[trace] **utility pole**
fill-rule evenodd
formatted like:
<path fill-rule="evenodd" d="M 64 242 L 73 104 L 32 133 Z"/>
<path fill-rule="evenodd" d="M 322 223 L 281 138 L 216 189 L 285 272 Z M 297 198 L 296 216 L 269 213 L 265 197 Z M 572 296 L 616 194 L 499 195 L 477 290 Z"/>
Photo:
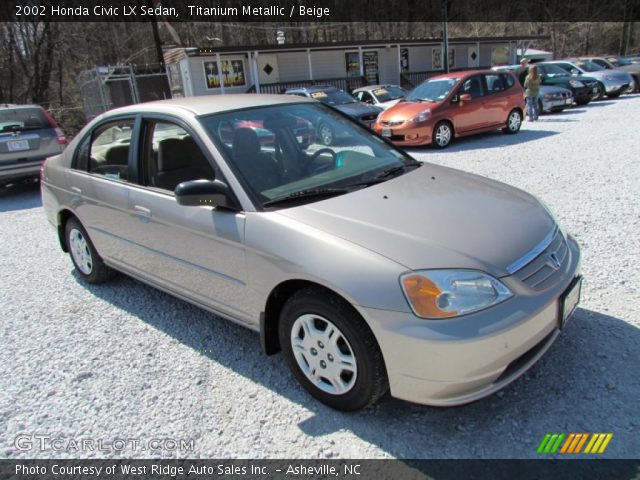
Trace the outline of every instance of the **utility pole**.
<path fill-rule="evenodd" d="M 443 46 L 444 50 L 443 55 L 444 69 L 445 73 L 449 73 L 448 38 L 448 23 L 447 4 L 447 0 L 442 0 L 442 8 L 443 30 Z"/>

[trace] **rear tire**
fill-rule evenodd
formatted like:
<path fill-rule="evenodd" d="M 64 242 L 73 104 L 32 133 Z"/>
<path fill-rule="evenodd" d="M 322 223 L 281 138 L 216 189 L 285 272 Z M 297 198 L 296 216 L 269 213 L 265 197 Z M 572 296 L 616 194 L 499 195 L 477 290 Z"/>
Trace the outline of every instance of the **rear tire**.
<path fill-rule="evenodd" d="M 363 319 L 345 300 L 329 292 L 314 288 L 306 288 L 294 294 L 285 304 L 279 317 L 279 338 L 283 353 L 294 376 L 309 393 L 323 403 L 335 409 L 346 411 L 359 410 L 375 403 L 388 391 L 388 382 L 383 357 L 375 337 Z"/>
<path fill-rule="evenodd" d="M 95 284 L 103 283 L 114 276 L 115 271 L 105 265 L 95 248 L 86 231 L 77 219 L 70 217 L 65 224 L 65 239 L 68 250 L 76 271 L 85 282 Z"/>
<path fill-rule="evenodd" d="M 507 118 L 506 125 L 502 130 L 505 134 L 516 134 L 520 129 L 522 124 L 523 116 L 522 112 L 518 109 L 513 109 L 509 114 Z"/>

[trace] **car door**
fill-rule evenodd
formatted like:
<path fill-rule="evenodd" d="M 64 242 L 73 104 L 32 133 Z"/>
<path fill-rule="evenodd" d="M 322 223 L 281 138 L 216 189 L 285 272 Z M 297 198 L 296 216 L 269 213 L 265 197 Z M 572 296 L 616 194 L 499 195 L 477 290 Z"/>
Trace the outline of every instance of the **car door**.
<path fill-rule="evenodd" d="M 484 110 L 484 88 L 481 75 L 477 74 L 470 77 L 463 82 L 457 93 L 458 103 L 453 105 L 452 114 L 454 121 L 456 132 L 461 133 L 465 133 L 484 128 L 490 123 Z M 471 95 L 471 100 L 465 101 L 459 100 L 460 95 L 467 94 Z"/>
<path fill-rule="evenodd" d="M 248 321 L 248 315 L 242 306 L 246 293 L 246 271 L 244 241 L 245 214 L 241 212 L 207 206 L 184 206 L 177 203 L 174 193 L 176 185 L 187 180 L 222 178 L 210 154 L 203 148 L 203 144 L 188 126 L 174 118 L 145 116 L 143 120 L 139 163 L 140 175 L 138 185 L 130 191 L 129 204 L 131 222 L 129 236 L 138 249 L 135 268 L 153 283 L 225 314 Z"/>
<path fill-rule="evenodd" d="M 487 120 L 487 125 L 497 125 L 504 124 L 509 113 L 509 101 L 504 82 L 504 74 L 492 73 L 482 75 L 486 94 L 483 98 L 484 106 L 484 114 Z"/>
<path fill-rule="evenodd" d="M 118 118 L 112 118 L 97 125 L 83 138 L 72 162 L 72 167 L 66 174 L 71 196 L 71 207 L 85 228 L 101 256 L 107 261 L 125 263 L 130 262 L 135 251 L 127 239 L 129 215 L 129 193 L 131 182 L 135 181 L 136 171 L 131 167 L 137 146 L 135 132 L 140 120 L 133 116 L 125 116 Z"/>

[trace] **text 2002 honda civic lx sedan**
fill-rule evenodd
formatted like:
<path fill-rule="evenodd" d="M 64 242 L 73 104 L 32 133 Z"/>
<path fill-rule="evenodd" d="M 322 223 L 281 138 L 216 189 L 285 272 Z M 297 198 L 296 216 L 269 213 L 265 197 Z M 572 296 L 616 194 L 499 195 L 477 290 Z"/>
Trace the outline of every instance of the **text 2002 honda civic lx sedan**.
<path fill-rule="evenodd" d="M 227 95 L 156 102 L 115 109 L 93 120 L 75 138 L 64 153 L 47 161 L 42 172 L 42 194 L 48 220 L 57 227 L 62 249 L 69 253 L 79 275 L 89 283 L 105 282 L 116 269 L 259 332 L 263 349 L 270 355 L 281 349 L 296 378 L 314 397 L 335 408 L 349 411 L 370 405 L 388 391 L 397 398 L 437 406 L 459 405 L 487 396 L 520 376 L 550 347 L 578 303 L 580 288 L 578 243 L 558 226 L 549 212 L 532 195 L 486 178 L 416 161 L 343 114 L 312 100 L 286 96 L 254 95 Z M 341 140 L 329 148 L 321 144 L 319 135 L 295 135 L 299 125 L 325 123 L 341 133 Z"/>

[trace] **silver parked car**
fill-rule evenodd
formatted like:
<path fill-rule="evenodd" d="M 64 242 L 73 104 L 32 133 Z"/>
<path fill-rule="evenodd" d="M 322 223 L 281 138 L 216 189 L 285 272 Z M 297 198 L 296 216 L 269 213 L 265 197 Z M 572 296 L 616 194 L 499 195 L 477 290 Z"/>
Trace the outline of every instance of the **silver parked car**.
<path fill-rule="evenodd" d="M 397 103 L 409 93 L 400 86 L 396 85 L 384 84 L 386 85 L 370 85 L 355 89 L 352 93 L 355 98 L 362 102 L 380 107 L 386 110 Z"/>
<path fill-rule="evenodd" d="M 600 66 L 590 61 L 586 61 L 576 60 L 575 62 L 566 60 L 545 61 L 545 64 L 550 64 L 557 65 L 573 75 L 578 77 L 584 75 L 598 80 L 602 86 L 607 97 L 615 98 L 628 91 L 633 85 L 633 78 L 628 72 L 616 70 L 606 70 Z"/>
<path fill-rule="evenodd" d="M 108 280 L 116 269 L 256 331 L 267 355 L 282 351 L 296 378 L 313 396 L 336 409 L 353 410 L 368 406 L 389 391 L 394 397 L 424 404 L 443 406 L 466 404 L 495 392 L 519 377 L 547 351 L 578 304 L 581 284 L 579 247 L 538 200 L 523 191 L 492 180 L 437 165 L 421 164 L 357 122 L 319 102 L 293 96 L 271 95 L 226 95 L 153 102 L 111 110 L 92 121 L 77 135 L 63 154 L 46 160 L 41 187 L 46 216 L 58 233 L 63 251 L 69 252 L 78 275 L 91 284 Z M 318 135 L 302 138 L 293 131 L 311 117 L 345 133 L 340 143 L 329 148 L 320 143 Z"/>
<path fill-rule="evenodd" d="M 43 161 L 48 157 L 58 154 L 66 147 L 67 140 L 64 134 L 50 115 L 41 107 L 37 105 L 24 105 L 0 104 L 0 185 L 6 184 L 30 178 L 37 178 Z"/>

